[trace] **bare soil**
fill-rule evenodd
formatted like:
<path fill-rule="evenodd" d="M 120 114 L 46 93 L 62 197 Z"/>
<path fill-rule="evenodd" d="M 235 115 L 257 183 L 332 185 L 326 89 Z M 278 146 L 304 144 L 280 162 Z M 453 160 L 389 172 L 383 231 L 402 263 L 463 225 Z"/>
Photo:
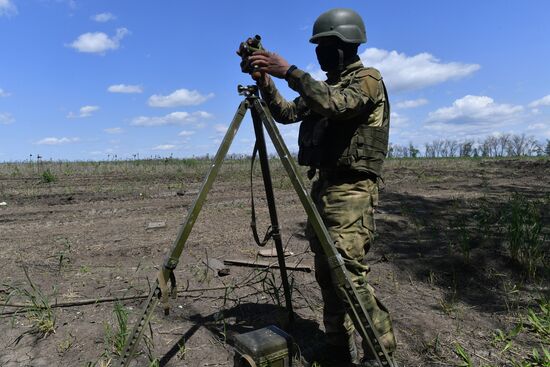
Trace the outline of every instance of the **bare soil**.
<path fill-rule="evenodd" d="M 536 310 L 536 299 L 549 296 L 547 268 L 542 263 L 535 279 L 526 277 L 524 268 L 509 257 L 505 239 L 490 220 L 484 228 L 474 218 L 484 210 L 499 210 L 515 191 L 531 199 L 542 200 L 550 191 L 550 163 L 549 159 L 495 160 L 434 159 L 430 160 L 392 160 L 387 163 L 377 216 L 377 241 L 366 258 L 372 269 L 369 280 L 392 314 L 398 342 L 396 357 L 399 366 L 457 366 L 464 362 L 456 350 L 461 345 L 476 366 L 510 366 L 529 357 L 534 347 L 548 346 L 526 325 L 508 348 L 494 336 L 498 329 L 507 332 L 526 319 L 528 307 Z M 0 201 L 8 204 L 0 207 L 0 301 L 13 304 L 30 302 L 14 289 L 32 291 L 23 269 L 51 305 L 64 302 L 146 294 L 198 191 L 209 162 L 173 161 L 147 162 L 58 163 L 0 165 Z M 233 335 L 271 324 L 285 326 L 284 300 L 278 271 L 229 266 L 230 274 L 221 278 L 204 264 L 210 259 L 256 259 L 258 251 L 250 230 L 250 190 L 248 180 L 249 160 L 227 162 L 219 176 L 197 221 L 175 273 L 181 292 L 167 317 L 158 306 L 151 324 L 150 346 L 136 359 L 136 365 L 146 365 L 156 357 L 162 366 L 233 366 Z M 55 332 L 46 336 L 36 333 L 33 320 L 23 308 L 0 307 L 0 311 L 19 313 L 0 317 L 0 366 L 106 366 L 115 353 L 109 341 L 109 325 L 116 330 L 113 301 L 80 306 L 52 308 L 55 318 Z M 313 346 L 323 343 L 322 303 L 313 272 L 290 272 L 293 283 L 293 304 L 298 318 L 292 334 L 302 353 L 310 360 Z M 294 254 L 286 260 L 313 267 L 313 258 L 303 234 L 306 214 L 277 160 L 271 162 L 284 245 Z M 267 228 L 268 216 L 260 175 L 255 173 L 255 194 L 260 227 Z M 122 301 L 129 314 L 130 329 L 141 310 L 143 299 Z M 55 181 L 47 183 L 42 174 L 48 168 L 55 175 Z M 165 222 L 165 227 L 147 229 L 152 222 Z M 542 218 L 548 228 L 548 214 Z"/>

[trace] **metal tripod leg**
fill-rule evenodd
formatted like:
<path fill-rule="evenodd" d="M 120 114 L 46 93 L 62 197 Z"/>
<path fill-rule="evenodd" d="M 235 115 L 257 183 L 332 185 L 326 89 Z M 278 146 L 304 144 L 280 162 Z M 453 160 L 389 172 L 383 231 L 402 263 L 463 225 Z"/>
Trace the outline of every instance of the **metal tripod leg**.
<path fill-rule="evenodd" d="M 285 303 L 288 316 L 289 326 L 293 328 L 294 320 L 294 315 L 291 297 L 291 293 L 286 268 L 284 254 L 284 250 L 281 238 L 271 177 L 264 134 L 262 121 L 257 112 L 253 107 L 251 111 L 256 138 L 256 146 L 258 150 L 265 190 L 272 228 L 272 235 L 276 248 L 281 277 L 285 298 Z M 253 103 L 258 97 L 251 97 L 249 100 Z"/>
<path fill-rule="evenodd" d="M 135 354 L 138 345 L 143 334 L 144 329 L 152 317 L 154 309 L 158 302 L 158 296 L 160 295 L 165 307 L 165 314 L 167 310 L 167 298 L 170 292 L 167 285 L 170 279 L 172 283 L 172 294 L 175 295 L 175 279 L 173 276 L 173 271 L 177 265 L 185 244 L 190 234 L 194 224 L 201 210 L 207 195 L 212 186 L 234 137 L 237 132 L 249 106 L 249 102 L 245 99 L 239 106 L 237 111 L 227 131 L 214 159 L 210 169 L 194 202 L 189 210 L 185 223 L 181 228 L 173 245 L 164 262 L 163 266 L 159 272 L 157 280 L 151 291 L 138 321 L 130 333 L 126 342 L 122 356 L 115 366 L 126 367 Z"/>
<path fill-rule="evenodd" d="M 263 123 L 297 193 L 319 240 L 331 268 L 335 285 L 339 288 L 344 290 L 342 297 L 348 312 L 356 328 L 381 366 L 388 367 L 394 367 L 394 363 L 381 343 L 377 332 L 370 317 L 360 299 L 358 293 L 345 268 L 344 261 L 334 246 L 331 238 L 301 178 L 300 173 L 273 120 L 262 100 L 256 99 L 253 103 L 252 108 L 258 115 Z"/>
<path fill-rule="evenodd" d="M 239 87 L 239 92 L 243 91 L 247 97 L 240 105 L 217 152 L 211 167 L 198 195 L 188 213 L 186 220 L 165 260 L 164 264 L 159 273 L 157 280 L 148 297 L 139 319 L 132 330 L 126 342 L 122 356 L 115 366 L 127 366 L 134 355 L 145 328 L 152 316 L 160 295 L 164 304 L 169 293 L 168 282 L 172 282 L 172 293 L 175 293 L 175 279 L 173 272 L 177 265 L 183 249 L 208 193 L 219 171 L 221 165 L 244 117 L 248 108 L 252 110 L 256 133 L 261 132 L 261 137 L 263 141 L 263 152 L 267 161 L 267 156 L 261 123 L 264 125 L 276 149 L 317 235 L 330 262 L 336 283 L 344 289 L 345 293 L 342 297 L 349 308 L 349 313 L 358 331 L 367 343 L 382 366 L 395 367 L 384 348 L 380 343 L 377 333 L 372 326 L 372 322 L 364 307 L 359 300 L 357 292 L 354 286 L 346 272 L 342 258 L 335 249 L 320 216 L 306 190 L 298 170 L 273 120 L 259 98 L 252 96 L 253 87 Z M 268 165 L 262 164 L 262 171 L 265 181 L 271 183 Z M 283 256 L 281 269 L 285 271 L 282 244 L 276 242 L 278 257 Z M 292 305 L 288 305 L 290 298 L 287 279 L 285 293 L 288 309 L 292 312 Z M 276 211 L 273 217 L 277 226 Z M 266 186 L 266 193 L 270 190 L 273 197 L 272 190 Z M 290 319 L 294 314 L 288 314 Z"/>

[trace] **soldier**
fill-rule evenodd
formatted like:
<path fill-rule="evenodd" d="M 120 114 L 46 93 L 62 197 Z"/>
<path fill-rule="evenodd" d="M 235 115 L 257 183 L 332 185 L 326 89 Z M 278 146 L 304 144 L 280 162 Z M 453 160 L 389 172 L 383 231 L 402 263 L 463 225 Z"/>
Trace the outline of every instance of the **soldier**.
<path fill-rule="evenodd" d="M 327 81 L 317 81 L 309 74 L 272 52 L 257 51 L 249 59 L 262 74 L 257 81 L 261 92 L 275 120 L 280 123 L 288 124 L 300 121 L 298 163 L 310 167 L 308 175 L 311 179 L 318 171 L 318 178 L 313 184 L 311 194 L 337 249 L 341 255 L 381 338 L 382 343 L 391 355 L 395 349 L 396 344 L 388 311 L 376 297 L 366 278 L 369 268 L 364 262 L 365 255 L 373 242 L 375 227 L 373 213 L 378 201 L 378 180 L 387 151 L 390 114 L 389 100 L 380 72 L 373 68 L 364 67 L 357 53 L 359 45 L 366 42 L 365 26 L 359 14 L 352 10 L 337 8 L 321 14 L 315 22 L 310 42 L 316 44 L 316 53 L 321 69 L 326 72 Z M 309 222 L 305 232 L 315 256 L 316 278 L 320 286 L 324 303 L 323 316 L 327 343 L 326 354 L 333 357 L 330 366 L 341 365 L 347 366 L 358 363 L 358 355 L 353 336 L 354 327 L 331 280 L 331 272 L 319 242 Z M 300 95 L 292 101 L 287 101 L 281 96 L 270 76 L 285 79 L 290 87 Z M 364 343 L 364 361 L 374 358 Z"/>

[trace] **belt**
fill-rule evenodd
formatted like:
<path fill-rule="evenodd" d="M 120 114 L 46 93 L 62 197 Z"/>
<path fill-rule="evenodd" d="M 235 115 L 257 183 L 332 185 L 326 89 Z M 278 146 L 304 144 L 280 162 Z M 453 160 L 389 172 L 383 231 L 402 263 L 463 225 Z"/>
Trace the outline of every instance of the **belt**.
<path fill-rule="evenodd" d="M 319 169 L 319 177 L 323 177 L 329 179 L 344 179 L 361 180 L 365 180 L 367 179 L 372 181 L 377 182 L 378 176 L 371 172 L 353 171 L 349 170 L 327 169 Z"/>

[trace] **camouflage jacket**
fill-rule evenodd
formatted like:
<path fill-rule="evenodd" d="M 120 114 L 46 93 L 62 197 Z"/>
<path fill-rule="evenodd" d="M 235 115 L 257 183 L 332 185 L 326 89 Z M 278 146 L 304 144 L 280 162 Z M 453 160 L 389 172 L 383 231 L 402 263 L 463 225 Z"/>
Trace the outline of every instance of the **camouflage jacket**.
<path fill-rule="evenodd" d="M 389 102 L 382 78 L 378 70 L 364 67 L 360 60 L 348 65 L 339 75 L 329 75 L 326 82 L 314 80 L 310 74 L 298 69 L 293 70 L 287 77 L 288 86 L 300 94 L 294 101 L 286 101 L 278 91 L 273 81 L 260 88 L 263 97 L 276 121 L 285 124 L 301 121 L 299 140 L 299 163 L 321 169 L 329 169 L 348 170 L 373 173 L 380 176 L 382 163 L 387 151 L 389 128 Z"/>

